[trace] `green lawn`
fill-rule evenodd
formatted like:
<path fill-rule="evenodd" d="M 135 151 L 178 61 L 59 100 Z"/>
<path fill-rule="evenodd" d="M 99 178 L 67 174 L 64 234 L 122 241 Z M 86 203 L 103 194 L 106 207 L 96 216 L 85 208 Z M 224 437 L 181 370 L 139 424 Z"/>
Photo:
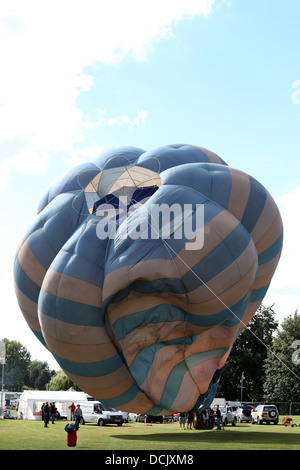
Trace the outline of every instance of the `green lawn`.
<path fill-rule="evenodd" d="M 49 428 L 43 428 L 43 421 L 0 420 L 0 450 L 107 450 L 111 451 L 136 450 L 176 451 L 207 450 L 296 450 L 300 449 L 300 427 L 285 427 L 281 425 L 265 425 L 239 424 L 235 427 L 227 426 L 224 431 L 219 431 L 215 428 L 209 431 L 193 430 L 180 431 L 178 423 L 147 425 L 143 423 L 133 423 L 125 424 L 121 427 L 109 425 L 100 428 L 96 425 L 88 424 L 81 426 L 77 433 L 77 446 L 73 448 L 67 446 L 67 434 L 64 428 L 67 421 L 58 421 L 53 425 L 49 422 Z M 300 417 L 294 417 L 294 422 L 300 421 Z"/>

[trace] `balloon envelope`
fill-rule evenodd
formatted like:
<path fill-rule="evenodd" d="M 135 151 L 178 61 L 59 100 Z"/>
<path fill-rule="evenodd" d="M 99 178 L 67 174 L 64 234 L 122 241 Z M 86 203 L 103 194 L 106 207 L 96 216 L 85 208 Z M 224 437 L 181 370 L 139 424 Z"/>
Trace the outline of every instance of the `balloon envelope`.
<path fill-rule="evenodd" d="M 139 413 L 158 414 L 195 410 L 201 405 L 209 406 L 215 395 L 223 368 L 236 338 L 255 313 L 266 293 L 280 257 L 283 228 L 278 208 L 267 190 L 255 179 L 239 170 L 230 167 L 217 155 L 205 149 L 189 145 L 171 145 L 148 151 L 133 147 L 126 147 L 104 152 L 95 161 L 78 166 L 62 176 L 51 186 L 40 202 L 37 215 L 21 241 L 15 258 L 14 273 L 17 298 L 28 325 L 41 342 L 50 350 L 63 370 L 81 389 L 112 407 Z"/>

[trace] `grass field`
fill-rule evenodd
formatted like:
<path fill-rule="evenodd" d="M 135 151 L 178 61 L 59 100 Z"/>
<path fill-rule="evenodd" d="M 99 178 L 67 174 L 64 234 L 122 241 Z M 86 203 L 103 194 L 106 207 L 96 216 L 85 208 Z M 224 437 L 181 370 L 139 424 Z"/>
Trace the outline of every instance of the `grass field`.
<path fill-rule="evenodd" d="M 43 421 L 9 420 L 0 420 L 0 450 L 96 450 L 119 451 L 150 450 L 161 451 L 224 450 L 300 450 L 300 427 L 285 427 L 280 424 L 276 425 L 270 424 L 255 425 L 243 423 L 233 427 L 229 424 L 224 431 L 219 431 L 215 428 L 209 431 L 191 429 L 180 432 L 178 423 L 148 425 L 143 423 L 129 423 L 122 426 L 108 425 L 101 427 L 91 424 L 82 425 L 77 433 L 77 447 L 67 447 L 67 434 L 65 430 L 66 421 L 57 421 L 53 426 L 50 422 L 48 428 L 43 428 Z M 300 422 L 300 417 L 294 417 L 294 422 Z"/>

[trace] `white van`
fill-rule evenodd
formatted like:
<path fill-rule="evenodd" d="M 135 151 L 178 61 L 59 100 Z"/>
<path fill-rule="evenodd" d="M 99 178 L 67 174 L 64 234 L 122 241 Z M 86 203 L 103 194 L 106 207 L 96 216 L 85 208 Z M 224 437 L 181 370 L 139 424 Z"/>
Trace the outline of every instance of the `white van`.
<path fill-rule="evenodd" d="M 85 402 L 80 402 L 76 403 L 76 407 L 78 403 L 82 411 L 82 416 L 80 424 L 91 423 L 95 423 L 100 426 L 107 424 L 116 424 L 121 427 L 124 421 L 122 412 L 105 406 L 99 401 L 87 401 Z"/>

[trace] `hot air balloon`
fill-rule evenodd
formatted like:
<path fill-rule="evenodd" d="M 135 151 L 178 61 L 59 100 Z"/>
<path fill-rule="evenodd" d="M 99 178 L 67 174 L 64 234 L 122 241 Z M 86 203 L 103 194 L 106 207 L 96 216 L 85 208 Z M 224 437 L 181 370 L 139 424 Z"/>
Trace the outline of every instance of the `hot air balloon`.
<path fill-rule="evenodd" d="M 215 396 L 221 375 L 234 341 L 253 316 L 264 298 L 279 260 L 282 247 L 283 229 L 279 211 L 270 194 L 256 179 L 232 167 L 211 151 L 191 145 L 178 144 L 166 146 L 149 151 L 134 147 L 123 147 L 104 152 L 94 161 L 75 167 L 54 182 L 39 203 L 37 214 L 18 247 L 14 267 L 15 286 L 18 303 L 29 326 L 38 339 L 50 350 L 62 369 L 83 390 L 109 406 L 127 411 L 153 415 L 192 411 L 209 406 Z"/>

